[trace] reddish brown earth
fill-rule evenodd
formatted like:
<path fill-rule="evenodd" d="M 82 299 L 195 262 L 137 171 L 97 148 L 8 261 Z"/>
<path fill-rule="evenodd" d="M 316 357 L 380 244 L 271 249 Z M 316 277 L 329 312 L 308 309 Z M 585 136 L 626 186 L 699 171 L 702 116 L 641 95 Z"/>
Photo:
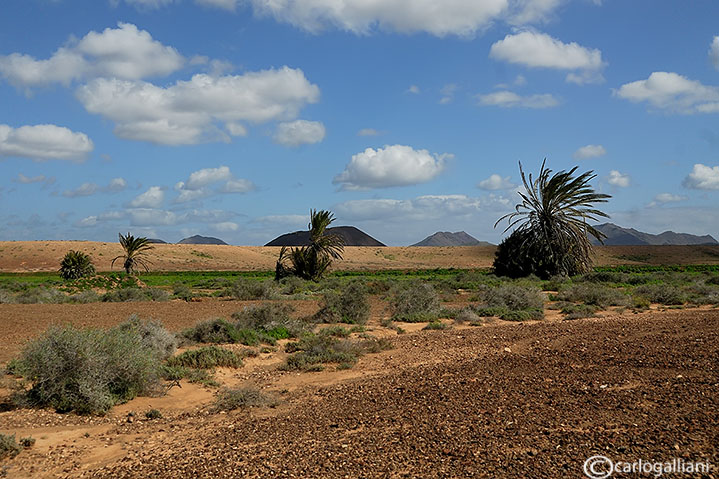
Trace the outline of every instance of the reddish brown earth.
<path fill-rule="evenodd" d="M 492 265 L 495 247 L 346 247 L 344 260 L 334 263 L 334 269 L 364 271 L 398 269 L 461 268 L 465 269 L 488 268 Z M 152 271 L 226 271 L 273 270 L 279 251 L 278 247 L 232 246 L 222 245 L 191 245 L 157 244 L 151 252 Z M 57 271 L 63 256 L 71 249 L 83 251 L 91 256 L 98 271 L 111 271 L 111 260 L 122 253 L 118 243 L 110 243 L 75 241 L 46 241 L 10 242 L 0 242 L 0 272 L 24 272 Z M 595 248 L 595 264 L 600 265 L 635 264 L 719 264 L 719 246 L 608 246 Z"/>
<path fill-rule="evenodd" d="M 393 336 L 393 350 L 363 357 L 352 370 L 297 374 L 276 370 L 285 353 L 278 351 L 249 360 L 242 369 L 219 371 L 218 376 L 228 385 L 253 384 L 275 394 L 281 400 L 276 408 L 258 408 L 213 415 L 208 411 L 215 391 L 184 383 L 164 397 L 137 399 L 115 408 L 107 417 L 85 417 L 22 409 L 0 413 L 0 432 L 37 438 L 36 446 L 0 463 L 9 477 L 122 478 L 233 477 L 362 478 L 440 477 L 535 478 L 583 478 L 582 465 L 588 457 L 599 453 L 616 460 L 666 461 L 673 458 L 714 463 L 714 472 L 701 477 L 718 477 L 719 455 L 719 309 L 652 311 L 640 314 L 607 312 L 602 318 L 571 321 L 550 319 L 529 323 L 493 323 L 478 327 L 456 327 L 443 331 L 419 331 L 420 325 L 411 325 L 403 336 L 378 325 L 383 311 L 375 304 L 369 334 Z M 52 305 L 32 305 L 21 314 L 43 323 L 52 317 L 58 320 L 88 314 L 83 321 L 108 325 L 125 318 L 127 311 L 113 310 L 118 307 L 145 308 L 173 328 L 180 328 L 205 314 L 225 314 L 240 304 L 207 303 L 97 304 L 71 311 L 66 304 L 55 312 Z M 163 419 L 148 420 L 141 414 L 153 406 L 163 412 Z M 15 332 L 17 337 L 33 335 L 28 321 Z M 316 305 L 298 302 L 298 309 L 312 310 Z M 129 423 L 128 411 L 139 413 Z M 0 318 L 11 311 L 2 305 Z"/>

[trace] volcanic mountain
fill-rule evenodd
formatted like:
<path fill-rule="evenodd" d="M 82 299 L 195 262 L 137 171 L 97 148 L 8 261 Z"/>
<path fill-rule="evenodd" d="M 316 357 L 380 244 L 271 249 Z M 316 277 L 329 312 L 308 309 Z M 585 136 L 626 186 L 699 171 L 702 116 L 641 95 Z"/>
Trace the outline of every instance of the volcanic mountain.
<path fill-rule="evenodd" d="M 341 226 L 337 227 L 327 228 L 326 232 L 329 234 L 336 234 L 344 238 L 346 246 L 366 246 L 381 247 L 385 245 L 357 228 L 352 226 Z M 296 232 L 284 234 L 274 239 L 264 246 L 303 246 L 309 244 L 309 231 L 296 231 Z"/>
<path fill-rule="evenodd" d="M 699 236 L 685 233 L 677 233 L 669 230 L 659 234 L 653 234 L 642 232 L 632 228 L 624 228 L 611 223 L 604 223 L 594 227 L 608 237 L 603 240 L 605 245 L 627 246 L 632 245 L 715 245 L 719 244 L 712 236 L 708 235 Z M 597 240 L 591 237 L 593 244 L 600 244 Z"/>
<path fill-rule="evenodd" d="M 181 240 L 176 244 L 193 244 L 216 245 L 227 245 L 227 243 L 217 238 L 211 237 L 206 237 L 198 235 L 195 235 Z"/>
<path fill-rule="evenodd" d="M 429 246 L 434 246 L 438 247 L 443 246 L 492 246 L 492 244 L 485 241 L 480 241 L 463 231 L 458 232 L 438 232 L 431 235 L 419 242 L 410 246 L 416 247 Z"/>

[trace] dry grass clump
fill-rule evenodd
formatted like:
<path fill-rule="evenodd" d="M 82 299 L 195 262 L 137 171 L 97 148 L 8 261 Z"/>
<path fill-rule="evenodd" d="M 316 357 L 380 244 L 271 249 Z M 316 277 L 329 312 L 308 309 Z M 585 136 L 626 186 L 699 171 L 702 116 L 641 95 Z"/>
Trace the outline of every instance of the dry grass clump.
<path fill-rule="evenodd" d="M 275 407 L 277 404 L 277 400 L 271 396 L 254 387 L 240 387 L 238 388 L 224 388 L 218 392 L 212 409 L 216 412 L 223 411 L 229 411 L 251 407 Z"/>
<path fill-rule="evenodd" d="M 441 309 L 439 300 L 439 296 L 432 285 L 428 283 L 416 281 L 413 281 L 397 290 L 392 299 L 393 320 L 403 322 L 424 322 L 436 320 L 440 313 Z"/>

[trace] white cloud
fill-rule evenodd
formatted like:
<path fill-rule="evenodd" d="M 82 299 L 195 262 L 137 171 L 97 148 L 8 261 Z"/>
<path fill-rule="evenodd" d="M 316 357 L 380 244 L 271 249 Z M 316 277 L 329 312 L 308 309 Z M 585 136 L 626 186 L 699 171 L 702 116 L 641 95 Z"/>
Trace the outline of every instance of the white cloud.
<path fill-rule="evenodd" d="M 420 88 L 416 85 L 411 85 L 406 91 L 407 93 L 416 94 L 420 94 L 421 92 Z"/>
<path fill-rule="evenodd" d="M 654 72 L 645 80 L 640 80 L 622 85 L 619 89 L 614 91 L 614 95 L 634 103 L 647 102 L 654 108 L 661 109 L 676 113 L 688 114 L 701 113 L 719 113 L 719 87 L 706 86 L 699 82 L 691 80 L 679 74 L 670 72 Z"/>
<path fill-rule="evenodd" d="M 690 189 L 713 190 L 719 190 L 719 166 L 715 166 L 713 167 L 702 164 L 695 164 L 692 171 L 683 181 L 682 185 Z"/>
<path fill-rule="evenodd" d="M 497 174 L 493 174 L 486 179 L 479 182 L 478 186 L 482 189 L 492 191 L 510 189 L 514 188 L 516 185 L 511 182 L 510 177 L 502 177 Z"/>
<path fill-rule="evenodd" d="M 157 41 L 146 31 L 139 30 L 135 25 L 120 22 L 117 29 L 108 28 L 100 33 L 92 31 L 77 42 L 68 42 L 67 46 L 61 47 L 47 60 L 38 60 L 28 55 L 16 53 L 6 56 L 0 56 L 0 74 L 10 83 L 19 87 L 34 87 L 57 83 L 67 85 L 76 80 L 98 77 L 110 77 L 119 79 L 132 80 L 157 76 L 165 76 L 183 67 L 185 60 L 174 48 L 163 45 Z"/>
<path fill-rule="evenodd" d="M 458 85 L 451 83 L 453 84 L 448 84 L 444 85 L 440 91 L 441 97 L 439 103 L 444 105 L 451 103 L 454 99 L 455 94 L 458 89 Z"/>
<path fill-rule="evenodd" d="M 188 81 L 178 81 L 174 85 L 164 88 L 145 82 L 110 79 L 96 79 L 78 89 L 77 96 L 88 112 L 102 115 L 116 123 L 115 134 L 122 138 L 171 145 L 193 144 L 210 141 L 229 141 L 228 136 L 217 127 L 217 123 L 224 123 L 232 132 L 237 122 L 246 121 L 254 123 L 294 119 L 306 104 L 318 102 L 320 93 L 319 88 L 308 82 L 301 70 L 284 67 L 239 75 L 215 77 L 205 74 L 197 74 Z"/>
<path fill-rule="evenodd" d="M 258 217 L 252 220 L 254 223 L 258 223 L 276 225 L 307 225 L 308 221 L 308 215 L 270 215 L 268 216 Z"/>
<path fill-rule="evenodd" d="M 231 179 L 226 182 L 219 190 L 222 193 L 246 193 L 255 190 L 256 186 L 250 181 L 245 179 Z"/>
<path fill-rule="evenodd" d="M 84 133 L 74 132 L 67 128 L 49 124 L 36 125 L 14 128 L 0 123 L 0 157 L 19 157 L 28 158 L 38 161 L 53 159 L 77 161 L 83 161 L 94 148 L 93 142 Z"/>
<path fill-rule="evenodd" d="M 180 181 L 175 186 L 175 190 L 179 192 L 178 196 L 175 200 L 176 203 L 183 203 L 208 197 L 218 193 L 245 193 L 255 189 L 255 185 L 249 180 L 235 178 L 228 166 L 221 166 L 216 168 L 207 168 L 196 171 L 190 174 L 186 182 Z M 218 189 L 211 189 L 210 186 L 217 183 L 225 183 Z"/>
<path fill-rule="evenodd" d="M 572 156 L 574 160 L 580 160 L 600 157 L 606 155 L 606 149 L 601 145 L 588 145 L 581 147 L 574 152 Z"/>
<path fill-rule="evenodd" d="M 601 51 L 597 49 L 589 49 L 574 42 L 570 43 L 564 43 L 546 34 L 530 31 L 525 31 L 517 34 L 511 34 L 493 44 L 490 50 L 490 57 L 494 59 L 522 65 L 532 68 L 547 68 L 573 71 L 567 75 L 567 81 L 581 84 L 603 81 L 600 71 L 605 65 L 602 60 Z"/>
<path fill-rule="evenodd" d="M 217 168 L 207 168 L 196 171 L 190 174 L 189 178 L 184 186 L 188 189 L 192 190 L 196 190 L 216 182 L 229 180 L 233 177 L 228 166 L 221 166 Z"/>
<path fill-rule="evenodd" d="M 508 0 L 446 0 L 439 2 L 432 0 L 388 0 L 378 1 L 356 0 L 250 0 L 257 14 L 273 16 L 276 20 L 290 24 L 311 32 L 317 32 L 332 27 L 358 34 L 367 34 L 376 30 L 405 33 L 425 32 L 440 37 L 451 35 L 470 36 L 486 28 L 497 18 L 505 12 L 508 6 Z"/>
<path fill-rule="evenodd" d="M 382 134 L 382 132 L 372 128 L 366 128 L 359 130 L 357 134 L 359 136 L 378 136 Z"/>
<path fill-rule="evenodd" d="M 628 187 L 630 184 L 630 178 L 627 174 L 623 174 L 616 170 L 611 170 L 607 178 L 607 182 L 612 185 L 619 187 Z"/>
<path fill-rule="evenodd" d="M 273 138 L 276 143 L 289 147 L 297 147 L 304 144 L 312 144 L 321 142 L 324 139 L 326 131 L 324 126 L 321 122 L 302 120 L 296 120 L 296 121 L 280 123 Z"/>
<path fill-rule="evenodd" d="M 715 36 L 710 46 L 709 52 L 709 56 L 710 60 L 716 69 L 719 70 L 719 36 Z"/>
<path fill-rule="evenodd" d="M 646 206 L 650 208 L 662 205 L 669 203 L 673 203 L 683 201 L 687 199 L 687 197 L 674 194 L 670 193 L 660 193 L 653 198 L 655 199 Z"/>
<path fill-rule="evenodd" d="M 28 184 L 44 182 L 46 179 L 45 175 L 40 175 L 32 177 L 28 177 L 24 175 L 20 172 L 16 181 L 19 183 L 24 184 Z"/>
<path fill-rule="evenodd" d="M 71 198 L 89 196 L 99 192 L 105 192 L 114 193 L 122 191 L 127 187 L 127 183 L 125 179 L 118 177 L 111 180 L 107 186 L 101 187 L 94 183 L 87 182 L 78 187 L 73 190 L 67 190 L 62 193 L 63 197 Z"/>
<path fill-rule="evenodd" d="M 146 10 L 157 9 L 170 4 L 174 3 L 175 0 L 123 0 L 127 3 L 141 10 Z M 120 0 L 110 0 L 111 4 L 117 5 Z"/>
<path fill-rule="evenodd" d="M 77 188 L 73 190 L 67 190 L 62 193 L 63 196 L 69 198 L 88 196 L 95 194 L 98 191 L 99 187 L 96 183 L 84 183 Z"/>
<path fill-rule="evenodd" d="M 207 6 L 218 8 L 230 11 L 235 11 L 239 0 L 195 0 L 195 3 L 202 5 Z"/>
<path fill-rule="evenodd" d="M 561 103 L 557 98 L 550 94 L 537 94 L 525 96 L 521 96 L 513 92 L 505 90 L 477 96 L 480 105 L 485 106 L 496 106 L 504 108 L 512 108 L 516 107 L 538 109 L 557 107 Z"/>
<path fill-rule="evenodd" d="M 566 0 L 515 0 L 512 5 L 512 12 L 509 18 L 510 23 L 517 25 L 522 25 L 530 23 L 547 21 L 555 9 L 561 5 Z"/>
<path fill-rule="evenodd" d="M 426 150 L 416 150 L 409 146 L 397 145 L 393 145 L 376 149 L 368 148 L 363 152 L 353 155 L 345 170 L 333 179 L 333 184 L 341 184 L 343 189 L 362 189 L 412 185 L 427 182 L 438 176 L 444 170 L 447 159 L 453 158 L 451 154 L 431 154 Z"/>
<path fill-rule="evenodd" d="M 230 122 L 225 125 L 229 134 L 236 137 L 243 137 L 247 136 L 248 132 L 245 126 L 241 124 L 237 123 Z"/>
<path fill-rule="evenodd" d="M 152 186 L 145 192 L 139 195 L 130 202 L 129 206 L 133 208 L 159 208 L 162 204 L 164 200 L 164 192 L 160 186 Z"/>
<path fill-rule="evenodd" d="M 239 230 L 239 225 L 236 223 L 227 221 L 227 222 L 216 223 L 211 226 L 212 229 L 218 232 L 224 233 L 231 232 L 235 232 Z"/>

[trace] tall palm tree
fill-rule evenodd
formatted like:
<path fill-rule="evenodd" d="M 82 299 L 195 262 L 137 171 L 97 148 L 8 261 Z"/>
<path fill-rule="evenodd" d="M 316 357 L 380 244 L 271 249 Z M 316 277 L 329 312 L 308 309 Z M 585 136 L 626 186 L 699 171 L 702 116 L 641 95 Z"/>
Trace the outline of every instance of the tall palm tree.
<path fill-rule="evenodd" d="M 595 203 L 607 202 L 612 196 L 596 192 L 589 184 L 596 176 L 592 170 L 574 177 L 577 167 L 552 174 L 552 170 L 545 167 L 546 158 L 542 164 L 539 174 L 535 180 L 530 173 L 527 179 L 520 162 L 520 172 L 525 191 L 519 193 L 522 199 L 513 212 L 503 216 L 495 223 L 495 227 L 503 220 L 508 220 L 506 231 L 516 227 L 515 231 L 499 245 L 495 262 L 495 271 L 499 274 L 518 276 L 533 273 L 541 277 L 548 277 L 556 274 L 571 275 L 587 272 L 591 267 L 591 245 L 589 234 L 601 242 L 605 236 L 587 223 L 609 215 L 593 207 Z"/>
<path fill-rule="evenodd" d="M 310 210 L 309 236 L 309 244 L 298 248 L 292 248 L 282 247 L 276 266 L 276 280 L 286 276 L 294 275 L 304 279 L 316 281 L 322 276 L 335 259 L 342 259 L 345 243 L 344 239 L 336 234 L 329 234 L 325 231 L 335 219 L 334 215 L 329 211 L 325 210 Z"/>
<path fill-rule="evenodd" d="M 124 251 L 124 255 L 120 255 L 113 259 L 111 264 L 113 267 L 115 262 L 119 259 L 123 259 L 123 267 L 128 275 L 134 273 L 139 265 L 147 272 L 151 263 L 146 257 L 147 251 L 153 248 L 148 239 L 144 237 L 134 237 L 129 232 L 124 236 L 119 233 L 119 241 Z"/>

